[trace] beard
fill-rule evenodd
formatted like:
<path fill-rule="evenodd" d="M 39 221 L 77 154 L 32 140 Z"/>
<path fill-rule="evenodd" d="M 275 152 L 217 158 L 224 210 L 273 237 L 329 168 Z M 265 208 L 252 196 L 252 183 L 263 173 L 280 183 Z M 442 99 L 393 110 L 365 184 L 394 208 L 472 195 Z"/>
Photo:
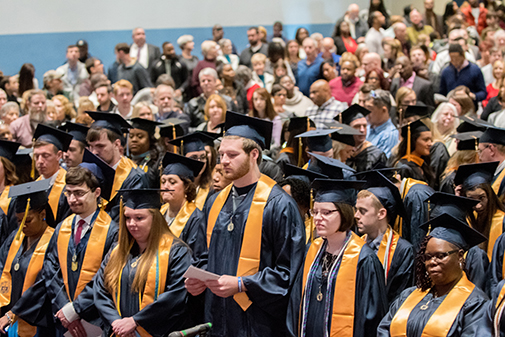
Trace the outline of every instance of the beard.
<path fill-rule="evenodd" d="M 41 123 L 45 122 L 46 118 L 46 114 L 43 112 L 37 113 L 39 112 L 30 112 L 29 118 L 30 120 L 30 124 L 33 129 L 35 129 L 39 123 Z"/>
<path fill-rule="evenodd" d="M 223 176 L 227 179 L 231 181 L 234 181 L 239 179 L 246 175 L 250 170 L 250 165 L 249 160 L 245 160 L 235 171 L 227 173 L 226 170 L 223 170 Z"/>

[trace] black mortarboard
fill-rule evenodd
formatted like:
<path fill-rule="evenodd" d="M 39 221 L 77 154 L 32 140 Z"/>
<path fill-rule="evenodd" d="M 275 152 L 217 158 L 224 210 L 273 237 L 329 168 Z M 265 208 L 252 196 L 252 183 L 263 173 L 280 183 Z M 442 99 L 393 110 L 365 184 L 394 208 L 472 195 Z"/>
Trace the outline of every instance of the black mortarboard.
<path fill-rule="evenodd" d="M 225 136 L 237 136 L 253 140 L 263 149 L 269 149 L 271 144 L 273 126 L 272 122 L 229 111 L 227 110 L 225 122 Z"/>
<path fill-rule="evenodd" d="M 220 137 L 222 137 L 224 132 L 224 131 L 219 133 L 204 131 L 197 131 L 207 136 L 207 138 L 203 139 L 206 145 L 213 147 L 215 146 L 214 141 Z"/>
<path fill-rule="evenodd" d="M 61 125 L 57 128 L 63 131 L 64 131 L 73 136 L 73 139 L 78 141 L 86 145 L 87 143 L 86 139 L 89 128 L 87 126 L 70 122 L 67 122 L 62 125 Z"/>
<path fill-rule="evenodd" d="M 300 130 L 301 132 L 305 132 L 313 128 L 315 129 L 316 127 L 315 123 L 308 117 L 293 117 L 289 119 L 289 122 L 288 131 Z"/>
<path fill-rule="evenodd" d="M 482 135 L 484 133 L 480 131 L 473 131 L 469 132 L 464 132 L 451 135 L 450 137 L 458 140 L 457 145 L 457 150 L 461 151 L 462 150 L 473 150 L 478 151 L 478 147 L 479 139 Z"/>
<path fill-rule="evenodd" d="M 194 182 L 194 178 L 198 176 L 202 169 L 205 163 L 190 158 L 173 153 L 167 152 L 163 159 L 163 175 L 167 175 L 172 174 L 176 175 L 182 178 L 187 178 Z"/>
<path fill-rule="evenodd" d="M 309 165 L 308 170 L 322 174 L 332 179 L 344 179 L 343 170 L 345 169 L 351 172 L 355 172 L 355 170 L 338 160 L 337 159 L 325 157 L 314 153 L 308 153 L 316 159 L 316 160 Z"/>
<path fill-rule="evenodd" d="M 122 196 L 124 206 L 135 210 L 138 209 L 161 209 L 161 204 L 160 189 L 124 189 L 116 191 Z"/>
<path fill-rule="evenodd" d="M 433 218 L 443 213 L 449 214 L 455 218 L 461 221 L 465 222 L 468 215 L 473 211 L 473 207 L 477 205 L 479 201 L 470 198 L 462 197 L 447 193 L 441 192 L 436 192 L 424 201 L 429 203 L 430 207 L 430 218 Z"/>
<path fill-rule="evenodd" d="M 354 137 L 356 135 L 364 135 L 359 131 L 349 126 L 350 125 L 343 124 L 335 122 L 327 126 L 332 130 L 336 131 L 330 134 L 332 139 L 351 146 L 355 146 L 355 142 Z"/>
<path fill-rule="evenodd" d="M 398 214 L 403 217 L 407 216 L 402 199 L 398 189 L 396 185 L 395 185 L 381 173 L 377 171 L 369 171 L 366 178 L 368 191 L 374 194 L 381 203 L 388 213 L 390 220 L 394 222 Z"/>
<path fill-rule="evenodd" d="M 428 106 L 424 105 L 417 103 L 419 104 L 413 105 L 408 105 L 406 109 L 404 110 L 404 114 L 403 118 L 416 117 L 424 117 L 430 114 L 430 110 Z"/>
<path fill-rule="evenodd" d="M 30 209 L 38 209 L 43 208 L 47 205 L 48 201 L 48 196 L 47 191 L 50 187 L 50 179 L 42 179 L 44 180 L 35 181 L 13 186 L 10 187 L 9 194 L 9 198 L 16 197 L 16 213 L 24 213 L 27 207 L 28 199 L 30 199 Z"/>
<path fill-rule="evenodd" d="M 106 200 L 110 200 L 113 185 L 115 176 L 115 170 L 111 167 L 99 157 L 95 155 L 87 149 L 85 149 L 82 162 L 79 166 L 89 169 L 98 180 L 100 184 L 101 190 L 101 197 Z"/>
<path fill-rule="evenodd" d="M 466 250 L 487 240 L 482 234 L 468 226 L 466 222 L 458 219 L 447 213 L 444 213 L 428 221 L 420 226 L 423 229 L 427 232 L 431 229 L 429 235 L 435 238 L 443 240 L 453 244 L 461 249 Z"/>
<path fill-rule="evenodd" d="M 5 158 L 11 161 L 13 160 L 18 150 L 18 148 L 22 145 L 19 143 L 9 141 L 1 140 L 0 141 L 0 156 Z"/>
<path fill-rule="evenodd" d="M 489 127 L 482 135 L 480 138 L 480 143 L 489 143 L 496 144 L 505 145 L 505 129 L 496 127 Z"/>
<path fill-rule="evenodd" d="M 285 178 L 291 178 L 303 180 L 309 184 L 314 180 L 318 178 L 321 179 L 325 179 L 329 178 L 326 175 L 309 170 L 304 169 L 290 164 L 285 164 L 284 167 L 284 172 Z"/>
<path fill-rule="evenodd" d="M 315 130 L 311 130 L 300 134 L 294 138 L 307 138 L 307 143 L 308 151 L 313 152 L 313 151 L 322 152 L 326 152 L 332 149 L 332 142 L 330 136 L 333 132 L 336 132 L 336 130 L 330 129 L 319 129 Z"/>
<path fill-rule="evenodd" d="M 202 132 L 198 131 L 175 139 L 169 141 L 169 143 L 178 147 L 182 149 L 182 154 L 186 155 L 186 154 L 190 152 L 201 151 L 205 150 L 205 146 L 210 142 L 212 142 L 216 139 Z M 216 137 L 218 136 L 216 133 Z"/>
<path fill-rule="evenodd" d="M 57 149 L 66 152 L 72 140 L 73 136 L 67 133 L 62 131 L 55 128 L 50 127 L 43 124 L 38 124 L 33 137 L 34 139 L 47 142 L 55 145 Z"/>
<path fill-rule="evenodd" d="M 90 128 L 104 128 L 110 130 L 114 132 L 120 136 L 123 136 L 124 133 L 128 133 L 128 129 L 132 127 L 121 115 L 114 113 L 106 112 L 86 111 L 86 112 L 94 121 Z"/>
<path fill-rule="evenodd" d="M 364 181 L 350 180 L 319 179 L 315 179 L 311 186 L 314 191 L 314 202 L 334 202 L 345 203 L 354 206 L 355 204 L 356 190 L 361 188 L 365 182 Z"/>
<path fill-rule="evenodd" d="M 364 118 L 371 112 L 367 109 L 357 104 L 353 104 L 348 108 L 338 115 L 334 117 L 334 120 L 344 124 L 350 125 L 351 122 L 357 119 Z"/>
<path fill-rule="evenodd" d="M 170 118 L 163 121 L 163 126 L 160 126 L 160 136 L 163 137 L 167 137 L 171 139 L 174 139 L 180 137 L 184 135 L 184 129 L 180 126 L 186 122 L 182 120 L 177 118 Z"/>
<path fill-rule="evenodd" d="M 396 179 L 396 174 L 400 174 L 398 173 L 402 170 L 401 169 L 396 167 L 392 168 L 388 167 L 382 167 L 382 165 L 377 165 L 373 167 L 381 167 L 379 168 L 372 168 L 371 170 L 358 172 L 354 175 L 358 180 L 362 180 L 369 181 L 373 180 L 374 174 L 373 172 L 378 172 L 380 173 L 389 180 Z"/>
<path fill-rule="evenodd" d="M 407 150 L 406 157 L 407 155 L 407 160 L 410 161 L 410 157 L 412 145 L 412 135 L 418 132 L 430 131 L 430 130 L 420 119 L 413 122 L 411 122 L 405 125 L 401 128 L 401 135 L 406 142 L 407 140 Z"/>
<path fill-rule="evenodd" d="M 499 164 L 497 160 L 496 162 L 490 162 L 461 165 L 458 168 L 454 179 L 454 183 L 456 186 L 463 185 L 463 189 L 466 191 L 471 190 L 475 187 L 481 184 L 490 184 L 494 176 L 495 171 Z"/>
<path fill-rule="evenodd" d="M 132 128 L 136 129 L 140 129 L 145 131 L 149 133 L 147 134 L 154 135 L 157 126 L 162 125 L 162 123 L 145 119 L 141 118 L 134 118 L 130 120 Z"/>
<path fill-rule="evenodd" d="M 493 125 L 481 119 L 463 115 L 464 116 L 460 116 L 456 117 L 461 121 L 461 123 L 457 128 L 457 132 L 459 133 L 463 132 L 478 131 L 485 131 L 487 127 L 493 126 Z"/>

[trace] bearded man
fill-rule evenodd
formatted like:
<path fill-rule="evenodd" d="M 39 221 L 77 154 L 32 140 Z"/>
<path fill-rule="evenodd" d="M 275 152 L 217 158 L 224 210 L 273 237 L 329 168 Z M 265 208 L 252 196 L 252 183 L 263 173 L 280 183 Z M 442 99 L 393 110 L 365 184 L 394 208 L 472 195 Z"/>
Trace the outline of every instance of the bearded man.
<path fill-rule="evenodd" d="M 28 95 L 25 110 L 29 110 L 27 114 L 19 118 L 10 124 L 10 129 L 13 137 L 13 141 L 21 143 L 25 148 L 31 148 L 33 144 L 32 142 L 34 133 L 39 123 L 42 123 L 46 121 L 46 98 L 45 93 L 41 90 L 31 90 Z"/>

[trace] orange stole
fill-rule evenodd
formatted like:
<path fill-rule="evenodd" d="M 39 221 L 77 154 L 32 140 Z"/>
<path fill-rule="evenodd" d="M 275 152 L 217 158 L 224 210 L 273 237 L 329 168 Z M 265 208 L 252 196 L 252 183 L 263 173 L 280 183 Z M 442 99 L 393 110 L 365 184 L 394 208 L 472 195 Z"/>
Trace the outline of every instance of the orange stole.
<path fill-rule="evenodd" d="M 6 216 L 8 213 L 8 209 L 12 198 L 10 198 L 8 197 L 10 188 L 12 186 L 6 186 L 0 196 L 0 207 L 3 211 Z"/>
<path fill-rule="evenodd" d="M 423 331 L 422 336 L 427 337 L 441 337 L 447 335 L 458 314 L 475 287 L 475 285 L 469 281 L 464 272 L 462 277 L 454 287 L 447 295 L 428 321 Z M 390 329 L 390 333 L 391 337 L 397 337 L 406 336 L 407 327 L 407 323 L 410 315 L 415 306 L 428 294 L 429 290 L 423 291 L 416 289 L 410 294 L 401 306 L 391 322 Z"/>
<path fill-rule="evenodd" d="M 493 190 L 500 199 L 499 191 L 500 187 L 500 186 L 502 182 L 505 177 L 505 169 L 503 169 L 499 174 L 498 176 L 492 184 L 492 188 Z"/>
<path fill-rule="evenodd" d="M 137 166 L 133 161 L 126 157 L 122 156 L 116 169 L 115 172 L 113 187 L 109 201 L 113 199 L 117 193 L 117 189 L 118 191 L 130 173 L 132 169 L 136 168 Z M 104 201 L 106 205 L 107 203 Z"/>
<path fill-rule="evenodd" d="M 209 193 L 209 187 L 205 188 L 200 187 L 194 202 L 199 209 L 202 210 L 206 200 Z"/>
<path fill-rule="evenodd" d="M 188 202 L 186 201 L 180 210 L 172 223 L 169 227 L 171 232 L 177 237 L 180 237 L 181 234 L 184 229 L 186 224 L 193 213 L 197 207 L 195 203 L 193 202 Z"/>
<path fill-rule="evenodd" d="M 411 153 L 410 156 L 410 160 L 409 160 L 407 155 L 404 156 L 400 159 L 404 159 L 408 161 L 413 162 L 419 166 L 420 168 L 423 165 L 424 161 L 423 159 Z"/>
<path fill-rule="evenodd" d="M 358 261 L 361 250 L 365 243 L 359 236 L 351 231 L 351 238 L 344 252 L 336 280 L 331 325 L 329 337 L 340 337 L 353 336 L 355 305 L 356 279 Z M 308 251 L 305 259 L 303 275 L 303 283 L 302 304 L 305 293 L 305 289 L 312 285 L 306 284 L 309 271 L 323 244 L 323 239 L 317 237 L 311 245 Z"/>
<path fill-rule="evenodd" d="M 247 276 L 252 275 L 258 272 L 259 268 L 261 248 L 263 213 L 266 202 L 276 182 L 267 176 L 262 174 L 257 184 L 246 222 L 243 237 L 247 238 L 247 244 L 242 244 L 237 270 L 237 276 Z M 216 198 L 209 214 L 207 230 L 207 243 L 209 248 L 213 230 L 219 214 L 227 199 L 233 185 L 231 184 L 224 188 Z M 241 307 L 245 312 L 252 303 L 245 292 L 234 294 L 234 299 Z"/>
<path fill-rule="evenodd" d="M 34 284 L 37 276 L 42 268 L 46 250 L 49 242 L 54 232 L 54 228 L 48 226 L 38 242 L 30 260 L 26 273 L 23 285 L 22 293 L 23 293 Z M 0 306 L 5 306 L 9 304 L 11 300 L 12 280 L 11 270 L 13 259 L 21 247 L 21 245 L 25 236 L 22 231 L 18 240 L 14 239 L 10 247 L 0 281 Z M 30 325 L 21 319 L 18 319 L 18 335 L 21 337 L 33 337 L 37 332 L 37 327 Z"/>
<path fill-rule="evenodd" d="M 100 210 L 93 225 L 87 245 L 78 281 L 73 298 L 70 295 L 68 280 L 68 246 L 72 231 L 72 223 L 75 217 L 75 214 L 68 217 L 63 221 L 58 235 L 57 244 L 58 257 L 61 268 L 62 276 L 69 301 L 75 300 L 85 287 L 92 279 L 100 267 L 101 263 L 108 231 L 112 219 L 104 210 Z"/>
<path fill-rule="evenodd" d="M 166 278 L 168 271 L 169 256 L 173 241 L 173 237 L 169 235 L 164 235 L 160 240 L 158 248 L 158 255 L 157 257 L 158 263 L 153 263 L 149 269 L 145 287 L 142 296 L 141 301 L 139 301 L 140 306 L 140 310 L 142 310 L 154 301 L 159 294 L 163 293 L 166 285 Z M 118 281 L 117 293 L 114 299 L 118 312 L 121 316 L 120 304 L 121 282 L 122 271 Z M 149 337 L 152 335 L 139 325 L 137 328 L 137 332 L 142 337 Z M 116 246 L 112 253 L 116 251 L 118 246 Z M 158 288 L 156 288 L 156 284 L 158 284 Z M 157 278 L 157 273 L 159 277 Z"/>
<path fill-rule="evenodd" d="M 498 210 L 497 210 L 493 216 L 491 223 L 491 227 L 490 229 L 488 242 L 487 253 L 488 257 L 491 263 L 493 250 L 496 241 L 498 238 L 503 232 L 503 223 L 505 215 L 504 211 Z"/>
<path fill-rule="evenodd" d="M 66 172 L 61 166 L 58 171 L 56 179 L 51 189 L 51 191 L 48 197 L 48 203 L 50 206 L 55 220 L 57 218 L 58 206 L 60 197 L 66 184 L 65 182 Z M 40 176 L 36 181 L 42 180 L 42 176 Z"/>
<path fill-rule="evenodd" d="M 385 269 L 385 279 L 387 284 L 388 274 L 394 254 L 396 250 L 399 238 L 399 234 L 394 231 L 389 225 L 386 231 L 381 242 L 378 250 L 377 255 L 380 261 Z M 365 235 L 361 238 L 366 242 L 367 236 Z M 387 261 L 385 260 L 387 255 Z M 389 240 L 391 236 L 391 241 Z"/>

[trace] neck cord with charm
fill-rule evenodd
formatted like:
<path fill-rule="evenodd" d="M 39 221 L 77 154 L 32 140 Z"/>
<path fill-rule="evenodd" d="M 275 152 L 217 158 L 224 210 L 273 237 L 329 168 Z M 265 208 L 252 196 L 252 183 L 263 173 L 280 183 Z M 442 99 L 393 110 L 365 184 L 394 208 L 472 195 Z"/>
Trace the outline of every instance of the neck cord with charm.
<path fill-rule="evenodd" d="M 424 311 L 428 309 L 429 307 L 429 303 L 430 305 L 431 301 L 439 297 L 438 296 L 436 289 L 432 289 L 433 295 L 433 297 L 425 304 L 420 306 L 420 310 Z"/>
<path fill-rule="evenodd" d="M 247 194 L 239 195 L 237 190 L 234 185 L 231 190 L 232 204 L 232 213 L 230 217 L 230 222 L 227 227 L 227 231 L 231 232 L 233 231 L 235 227 L 232 220 L 236 210 Z"/>
<path fill-rule="evenodd" d="M 20 250 L 21 251 L 19 255 L 16 257 L 16 261 L 13 268 L 16 273 L 20 268 L 20 264 L 19 262 L 21 258 L 26 252 L 30 250 L 32 246 L 36 245 L 38 243 L 38 239 L 34 240 L 29 246 L 28 243 L 28 239 L 29 238 L 25 237 L 25 241 L 22 246 Z M 26 246 L 26 250 L 25 248 Z"/>

